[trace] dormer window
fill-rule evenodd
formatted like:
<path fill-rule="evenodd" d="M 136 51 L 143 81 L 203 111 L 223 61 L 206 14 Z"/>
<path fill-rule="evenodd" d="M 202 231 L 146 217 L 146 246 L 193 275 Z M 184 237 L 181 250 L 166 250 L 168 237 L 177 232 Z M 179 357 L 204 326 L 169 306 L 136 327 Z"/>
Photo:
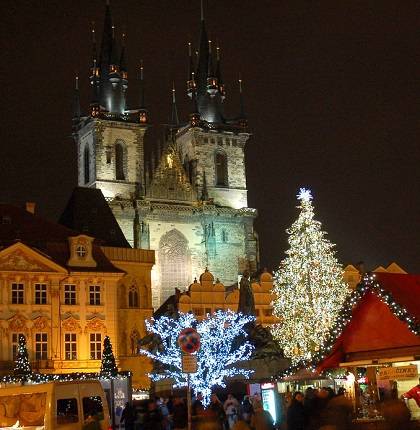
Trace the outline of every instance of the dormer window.
<path fill-rule="evenodd" d="M 85 247 L 82 245 L 78 245 L 76 249 L 76 253 L 78 257 L 83 258 L 87 255 L 87 251 Z"/>
<path fill-rule="evenodd" d="M 69 243 L 70 258 L 67 262 L 68 266 L 79 267 L 96 267 L 97 264 L 93 257 L 93 238 L 86 235 L 79 235 L 79 236 L 68 237 Z"/>

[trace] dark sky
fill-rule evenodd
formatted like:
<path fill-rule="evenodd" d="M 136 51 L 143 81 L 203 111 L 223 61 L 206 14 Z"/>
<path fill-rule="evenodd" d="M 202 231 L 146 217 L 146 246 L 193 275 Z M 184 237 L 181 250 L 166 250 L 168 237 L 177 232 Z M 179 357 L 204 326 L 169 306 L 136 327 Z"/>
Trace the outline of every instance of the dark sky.
<path fill-rule="evenodd" d="M 207 0 L 206 19 L 210 38 L 219 41 L 222 51 L 223 70 L 228 92 L 226 111 L 233 116 L 238 112 L 237 78 L 240 71 L 244 81 L 246 109 L 253 136 L 247 147 L 249 203 L 260 211 L 257 227 L 260 237 L 262 266 L 277 267 L 287 247 L 286 229 L 297 216 L 295 195 L 300 185 L 313 189 L 317 217 L 336 245 L 340 262 L 346 263 L 364 260 L 369 269 L 395 261 L 408 271 L 420 273 L 420 157 L 418 127 L 419 63 L 418 19 L 420 10 L 418 1 L 329 1 Z M 76 183 L 76 148 L 70 137 L 73 82 L 76 71 L 80 74 L 84 108 L 87 108 L 89 89 L 88 78 L 91 48 L 89 23 L 96 20 L 98 33 L 102 31 L 104 2 L 100 0 L 2 0 L 0 4 L 1 72 L 0 200 L 16 203 L 32 200 L 37 202 L 39 213 L 54 219 L 59 215 Z M 184 91 L 187 72 L 186 43 L 191 40 L 197 46 L 199 26 L 199 0 L 112 0 L 111 5 L 117 33 L 127 29 L 130 80 L 129 89 L 132 108 L 138 97 L 134 69 L 144 59 L 146 82 L 146 100 L 156 127 L 168 119 L 172 79 L 176 84 L 179 106 L 183 119 L 187 118 L 187 99 Z"/>

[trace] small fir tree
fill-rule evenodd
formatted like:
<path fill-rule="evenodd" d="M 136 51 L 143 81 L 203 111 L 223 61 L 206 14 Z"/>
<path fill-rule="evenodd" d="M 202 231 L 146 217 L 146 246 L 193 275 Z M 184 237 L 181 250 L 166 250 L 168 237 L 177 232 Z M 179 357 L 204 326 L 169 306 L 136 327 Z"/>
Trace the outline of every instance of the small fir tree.
<path fill-rule="evenodd" d="M 112 349 L 112 345 L 109 336 L 106 336 L 104 340 L 104 346 L 102 356 L 100 375 L 106 378 L 112 378 L 117 376 L 118 372 L 118 367 L 117 369 L 115 358 Z"/>
<path fill-rule="evenodd" d="M 23 379 L 27 379 L 32 373 L 31 365 L 30 365 L 27 348 L 26 343 L 26 339 L 24 335 L 19 335 L 19 338 L 17 352 L 14 369 L 14 376 Z"/>
<path fill-rule="evenodd" d="M 301 211 L 298 218 L 288 230 L 290 249 L 286 251 L 287 257 L 281 262 L 278 270 L 274 276 L 273 291 L 276 297 L 274 301 L 274 314 L 283 321 L 272 329 L 273 335 L 277 340 L 284 351 L 285 356 L 290 358 L 293 365 L 311 360 L 313 356 L 321 347 L 349 291 L 347 286 L 343 279 L 343 270 L 335 257 L 334 245 L 325 238 L 326 232 L 321 230 L 321 223 L 315 220 L 311 194 L 310 190 L 302 188 L 297 197 L 300 202 L 298 207 Z"/>

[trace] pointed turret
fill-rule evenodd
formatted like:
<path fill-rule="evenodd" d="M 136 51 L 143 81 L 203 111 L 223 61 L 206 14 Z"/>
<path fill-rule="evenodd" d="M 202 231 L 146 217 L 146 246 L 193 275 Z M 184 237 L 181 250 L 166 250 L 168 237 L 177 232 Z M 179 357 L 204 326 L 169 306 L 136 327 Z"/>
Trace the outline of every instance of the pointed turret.
<path fill-rule="evenodd" d="M 173 126 L 178 127 L 179 125 L 179 119 L 177 106 L 176 101 L 176 94 L 175 85 L 173 81 L 172 94 L 172 108 L 170 125 Z"/>
<path fill-rule="evenodd" d="M 216 62 L 217 60 L 216 69 L 216 76 L 218 83 L 218 88 L 223 102 L 226 96 L 226 92 L 225 87 L 222 76 L 221 68 L 220 51 L 220 47 L 216 47 Z"/>
<path fill-rule="evenodd" d="M 192 49 L 191 42 L 189 42 L 188 45 L 189 65 L 188 75 L 187 86 L 187 93 L 190 98 L 192 98 L 192 93 L 197 90 L 196 89 L 196 85 L 194 67 L 194 63 L 192 55 Z"/>
<path fill-rule="evenodd" d="M 77 76 L 76 74 L 75 79 L 74 97 L 73 102 L 73 123 L 76 124 L 80 121 L 81 114 L 80 103 L 79 81 L 79 79 L 78 74 Z"/>
<path fill-rule="evenodd" d="M 210 39 L 208 42 L 208 64 L 207 85 L 207 92 L 211 95 L 209 96 L 214 97 L 218 91 L 218 81 L 214 71 L 213 62 L 212 47 L 212 43 Z"/>
<path fill-rule="evenodd" d="M 197 93 L 195 90 L 192 94 L 192 112 L 190 115 L 190 123 L 192 127 L 199 127 L 200 125 L 201 120 L 200 119 L 200 115 L 197 102 Z"/>
<path fill-rule="evenodd" d="M 140 63 L 139 79 L 140 85 L 140 101 L 139 116 L 138 118 L 140 123 L 145 124 L 149 123 L 149 113 L 145 105 L 145 96 L 144 77 L 144 73 L 143 60 L 141 60 Z"/>
<path fill-rule="evenodd" d="M 239 94 L 240 108 L 240 112 L 238 120 L 238 124 L 243 128 L 246 128 L 248 124 L 244 106 L 243 94 L 242 81 L 241 75 L 239 75 L 238 83 L 239 85 Z"/>
<path fill-rule="evenodd" d="M 109 78 L 111 82 L 118 82 L 120 79 L 120 54 L 119 52 L 118 45 L 115 34 L 115 27 L 116 26 L 112 25 L 112 43 L 110 60 L 109 69 Z"/>
<path fill-rule="evenodd" d="M 203 8 L 203 4 L 201 2 L 201 19 L 200 40 L 198 57 L 197 66 L 196 78 L 197 90 L 199 96 L 206 94 L 207 90 L 208 65 L 209 63 L 209 46 L 207 33 L 204 18 Z"/>
<path fill-rule="evenodd" d="M 95 117 L 99 116 L 100 112 L 100 68 L 98 63 L 97 54 L 96 35 L 94 23 L 92 23 L 92 28 L 91 32 L 92 36 L 92 63 L 90 75 L 90 81 L 92 89 L 92 93 L 90 105 L 90 116 Z"/>
<path fill-rule="evenodd" d="M 124 32 L 122 35 L 122 45 L 120 59 L 119 64 L 122 77 L 125 80 L 129 79 L 128 78 L 127 60 L 126 55 L 127 57 L 126 48 L 126 35 Z"/>

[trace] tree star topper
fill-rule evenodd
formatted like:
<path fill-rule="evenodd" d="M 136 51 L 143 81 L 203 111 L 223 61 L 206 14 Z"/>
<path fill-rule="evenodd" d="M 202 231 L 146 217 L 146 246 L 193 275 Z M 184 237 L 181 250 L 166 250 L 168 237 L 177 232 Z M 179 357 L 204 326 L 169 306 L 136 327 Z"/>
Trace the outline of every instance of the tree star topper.
<path fill-rule="evenodd" d="M 313 199 L 312 195 L 311 190 L 305 188 L 301 188 L 300 187 L 299 192 L 297 195 L 298 200 L 300 200 L 304 202 L 308 202 L 312 200 Z"/>

